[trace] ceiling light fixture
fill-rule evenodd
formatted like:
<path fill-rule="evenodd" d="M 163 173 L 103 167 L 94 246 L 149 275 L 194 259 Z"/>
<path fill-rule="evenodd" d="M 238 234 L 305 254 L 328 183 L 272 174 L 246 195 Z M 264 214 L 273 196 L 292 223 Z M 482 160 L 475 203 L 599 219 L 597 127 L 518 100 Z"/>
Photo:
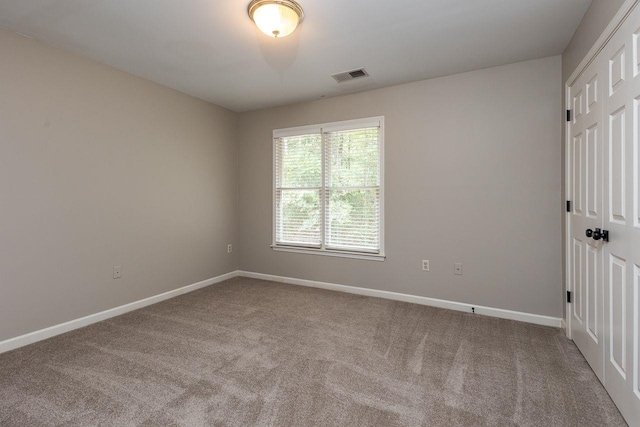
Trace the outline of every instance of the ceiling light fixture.
<path fill-rule="evenodd" d="M 252 0 L 248 7 L 248 14 L 262 32 L 271 37 L 285 37 L 293 32 L 304 17 L 303 9 L 299 4 L 292 0 Z"/>

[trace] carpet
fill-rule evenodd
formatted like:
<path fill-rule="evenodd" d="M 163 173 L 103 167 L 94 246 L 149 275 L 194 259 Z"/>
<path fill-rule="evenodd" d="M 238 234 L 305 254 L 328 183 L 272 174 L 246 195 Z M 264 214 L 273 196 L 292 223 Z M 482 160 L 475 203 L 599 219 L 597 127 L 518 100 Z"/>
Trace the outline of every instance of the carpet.
<path fill-rule="evenodd" d="M 388 300 L 245 278 L 234 279 L 0 355 L 0 426 L 160 426 L 612 426 L 627 425 L 575 345 L 558 329 Z"/>

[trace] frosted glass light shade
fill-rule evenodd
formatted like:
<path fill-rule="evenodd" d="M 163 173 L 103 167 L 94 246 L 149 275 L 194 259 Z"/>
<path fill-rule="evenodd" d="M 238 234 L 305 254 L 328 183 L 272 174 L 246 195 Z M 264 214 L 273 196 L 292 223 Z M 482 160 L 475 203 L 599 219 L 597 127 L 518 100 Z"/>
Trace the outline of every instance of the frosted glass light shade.
<path fill-rule="evenodd" d="M 248 11 L 249 15 L 259 29 L 265 34 L 272 37 L 284 37 L 292 33 L 303 19 L 303 11 L 299 4 L 291 0 L 254 0 L 249 4 Z"/>

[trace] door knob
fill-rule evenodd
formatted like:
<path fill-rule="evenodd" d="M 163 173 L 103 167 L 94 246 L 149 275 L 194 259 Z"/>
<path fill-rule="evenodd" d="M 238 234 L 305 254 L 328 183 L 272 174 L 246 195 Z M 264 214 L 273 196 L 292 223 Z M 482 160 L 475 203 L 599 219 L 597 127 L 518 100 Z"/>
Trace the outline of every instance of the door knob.
<path fill-rule="evenodd" d="M 597 228 L 592 232 L 592 236 L 595 241 L 602 239 L 605 243 L 609 241 L 609 231 L 607 230 L 602 230 L 598 228 Z M 592 230 L 587 230 L 588 232 Z"/>
<path fill-rule="evenodd" d="M 593 230 L 589 229 L 587 229 L 585 233 L 587 237 L 591 238 L 593 235 Z"/>

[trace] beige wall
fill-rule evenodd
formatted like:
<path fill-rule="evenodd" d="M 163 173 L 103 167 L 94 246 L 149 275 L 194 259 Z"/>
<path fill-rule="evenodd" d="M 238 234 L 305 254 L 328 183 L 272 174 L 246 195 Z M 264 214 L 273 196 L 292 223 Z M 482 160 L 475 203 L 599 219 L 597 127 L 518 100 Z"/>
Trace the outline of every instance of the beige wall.
<path fill-rule="evenodd" d="M 0 87 L 0 341 L 233 271 L 238 267 L 243 270 L 380 289 L 552 316 L 561 315 L 561 255 L 557 204 L 561 203 L 560 81 L 585 45 L 574 37 L 564 57 L 547 58 L 291 106 L 237 114 L 130 75 L 0 29 L 0 56 Z M 386 117 L 386 262 L 376 262 L 271 251 L 271 129 L 378 115 Z M 453 276 L 453 262 L 463 262 L 464 276 Z M 124 278 L 112 280 L 112 267 L 121 264 Z M 431 272 L 421 272 L 420 260 L 431 260 Z M 615 13 L 595 0 L 582 25 L 595 7 Z M 608 23 L 594 17 L 588 28 Z M 234 253 L 226 254 L 226 243 L 234 243 Z"/>
<path fill-rule="evenodd" d="M 572 74 L 626 0 L 593 0 L 565 51 L 562 56 L 562 85 L 560 89 L 562 93 L 562 110 L 566 111 L 565 89 L 565 85 Z M 562 219 L 562 242 L 563 260 L 562 268 L 563 286 L 562 284 L 563 295 L 566 291 L 566 261 L 566 242 L 564 237 L 566 230 L 566 215 L 563 207 L 559 215 Z M 563 148 L 562 153 L 562 176 L 565 177 L 565 153 Z M 565 143 L 565 122 L 563 120 L 561 138 L 563 147 Z M 562 195 L 562 199 L 566 200 L 565 187 L 563 178 Z"/>
<path fill-rule="evenodd" d="M 561 285 L 561 222 L 558 214 L 561 184 L 561 58 L 558 56 L 398 86 L 364 93 L 241 114 L 239 126 L 239 159 L 240 269 L 249 271 L 372 288 L 559 317 L 562 312 Z M 351 119 L 378 115 L 385 115 L 386 219 L 386 261 L 380 262 L 278 252 L 270 250 L 272 222 L 272 129 Z M 454 262 L 463 262 L 463 276 L 453 275 Z M 421 259 L 431 260 L 431 272 L 421 271 Z"/>
<path fill-rule="evenodd" d="M 236 144 L 237 114 L 130 75 L 0 29 L 0 207 L 0 341 L 233 271 L 237 268 L 236 253 L 226 254 L 226 244 L 235 241 L 237 222 L 237 159 Z M 121 264 L 123 279 L 112 280 L 112 267 Z"/>

